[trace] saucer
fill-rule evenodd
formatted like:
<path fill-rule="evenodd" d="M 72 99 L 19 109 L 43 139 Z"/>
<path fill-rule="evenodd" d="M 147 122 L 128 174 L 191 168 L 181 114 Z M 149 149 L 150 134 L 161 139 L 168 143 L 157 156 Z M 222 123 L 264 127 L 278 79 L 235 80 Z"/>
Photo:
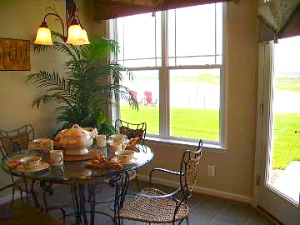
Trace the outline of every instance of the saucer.
<path fill-rule="evenodd" d="M 120 142 L 115 143 L 111 140 L 107 140 L 106 143 L 109 144 L 114 144 L 118 145 L 125 144 L 129 143 L 130 140 L 128 139 L 126 139 Z"/>
<path fill-rule="evenodd" d="M 40 162 L 38 167 L 31 169 L 26 168 L 22 165 L 20 165 L 15 169 L 21 172 L 36 172 L 47 169 L 49 168 L 49 164 L 46 162 Z"/>
<path fill-rule="evenodd" d="M 125 165 L 130 164 L 134 164 L 138 162 L 139 160 L 139 159 L 134 157 L 130 160 L 126 162 L 119 161 L 116 157 L 115 157 L 111 159 L 111 161 L 119 163 Z"/>
<path fill-rule="evenodd" d="M 41 138 L 37 139 L 32 140 L 31 144 L 30 142 L 30 147 L 28 147 L 32 150 L 41 150 L 41 145 L 43 142 L 51 140 L 52 139 L 46 138 Z"/>

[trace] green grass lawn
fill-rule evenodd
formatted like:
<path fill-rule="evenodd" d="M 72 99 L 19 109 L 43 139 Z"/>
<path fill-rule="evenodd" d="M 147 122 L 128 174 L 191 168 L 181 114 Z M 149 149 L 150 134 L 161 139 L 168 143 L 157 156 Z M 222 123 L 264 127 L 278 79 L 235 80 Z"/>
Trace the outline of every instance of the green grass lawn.
<path fill-rule="evenodd" d="M 281 90 L 283 90 L 293 92 L 300 92 L 300 76 L 293 76 L 281 75 L 283 76 L 278 76 L 276 79 L 276 89 Z"/>
<path fill-rule="evenodd" d="M 285 169 L 291 161 L 296 160 L 300 161 L 300 133 L 295 133 L 295 131 L 300 129 L 300 114 L 294 113 L 276 113 L 274 120 L 274 135 L 273 168 Z"/>
<path fill-rule="evenodd" d="M 201 138 L 209 140 L 218 140 L 219 134 L 219 115 L 217 110 L 208 110 L 192 109 L 172 108 L 171 115 L 171 136 L 183 137 L 196 138 L 196 139 Z M 139 106 L 139 111 L 131 110 L 128 105 L 121 105 L 121 111 L 122 119 L 129 121 L 133 121 L 136 123 L 147 121 L 147 133 L 155 134 L 159 134 L 159 116 L 158 107 L 146 106 Z M 184 115 L 184 117 L 181 116 Z"/>
<path fill-rule="evenodd" d="M 218 110 L 187 109 L 171 108 L 171 126 L 172 136 L 197 138 L 201 138 L 209 140 L 217 140 L 219 135 Z M 282 169 L 286 168 L 289 163 L 294 160 L 300 160 L 300 133 L 295 134 L 295 130 L 300 129 L 300 114 L 288 113 L 278 113 L 275 115 L 274 130 L 275 130 L 274 137 L 275 138 L 273 156 L 273 168 L 277 168 Z M 139 111 L 131 110 L 128 105 L 121 105 L 121 111 L 122 119 L 136 123 L 146 121 L 148 126 L 147 133 L 158 134 L 159 132 L 158 128 L 159 126 L 158 107 L 144 106 L 139 106 Z"/>

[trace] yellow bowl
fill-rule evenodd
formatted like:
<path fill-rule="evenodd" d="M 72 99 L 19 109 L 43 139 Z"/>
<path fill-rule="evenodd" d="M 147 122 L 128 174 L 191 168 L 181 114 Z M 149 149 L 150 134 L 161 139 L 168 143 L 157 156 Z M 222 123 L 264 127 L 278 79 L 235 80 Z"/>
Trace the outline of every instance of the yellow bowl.
<path fill-rule="evenodd" d="M 29 156 L 25 157 L 21 159 L 20 160 L 21 164 L 25 167 L 23 168 L 30 169 L 34 169 L 38 167 L 39 167 L 41 159 L 43 159 L 39 156 Z"/>
<path fill-rule="evenodd" d="M 131 150 L 123 150 L 115 152 L 116 157 L 119 162 L 121 162 L 125 163 L 130 161 L 133 157 L 135 152 Z"/>

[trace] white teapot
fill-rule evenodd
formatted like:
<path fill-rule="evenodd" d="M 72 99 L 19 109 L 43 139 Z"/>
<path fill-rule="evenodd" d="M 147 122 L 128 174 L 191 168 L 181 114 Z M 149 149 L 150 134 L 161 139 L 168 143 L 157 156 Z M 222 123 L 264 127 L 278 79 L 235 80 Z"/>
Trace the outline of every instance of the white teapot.
<path fill-rule="evenodd" d="M 55 138 L 57 140 L 59 140 L 59 145 L 63 148 L 64 148 L 66 152 L 64 153 L 67 155 L 84 155 L 88 153 L 89 152 L 88 148 L 93 144 L 93 134 L 96 130 L 91 131 L 94 132 L 92 133 L 82 128 L 77 124 L 75 124 L 70 128 L 59 132 Z"/>

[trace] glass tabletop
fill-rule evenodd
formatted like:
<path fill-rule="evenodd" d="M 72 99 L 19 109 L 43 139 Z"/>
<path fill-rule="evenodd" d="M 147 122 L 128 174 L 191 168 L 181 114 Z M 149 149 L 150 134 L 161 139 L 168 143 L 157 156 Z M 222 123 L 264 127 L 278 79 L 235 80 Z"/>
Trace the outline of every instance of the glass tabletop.
<path fill-rule="evenodd" d="M 138 145 L 135 149 L 134 158 L 127 163 L 122 165 L 124 166 L 118 170 L 111 168 L 89 168 L 86 164 L 93 159 L 79 160 L 64 160 L 63 166 L 52 166 L 49 162 L 49 154 L 45 153 L 41 151 L 27 151 L 23 153 L 19 154 L 14 154 L 6 159 L 2 160 L 1 166 L 6 172 L 16 176 L 24 176 L 31 179 L 46 180 L 60 182 L 76 180 L 91 180 L 97 178 L 107 178 L 128 171 L 137 169 L 141 167 L 151 161 L 153 157 L 153 152 L 148 146 L 142 145 Z M 14 169 L 10 170 L 8 167 L 9 163 L 15 160 L 17 161 L 29 155 L 40 155 L 42 158 L 42 162 L 40 163 L 38 168 L 29 171 L 19 166 Z M 105 155 L 109 161 L 113 156 L 109 148 L 102 148 L 100 149 L 94 149 L 89 151 L 95 151 L 94 153 L 96 154 L 105 152 Z"/>

